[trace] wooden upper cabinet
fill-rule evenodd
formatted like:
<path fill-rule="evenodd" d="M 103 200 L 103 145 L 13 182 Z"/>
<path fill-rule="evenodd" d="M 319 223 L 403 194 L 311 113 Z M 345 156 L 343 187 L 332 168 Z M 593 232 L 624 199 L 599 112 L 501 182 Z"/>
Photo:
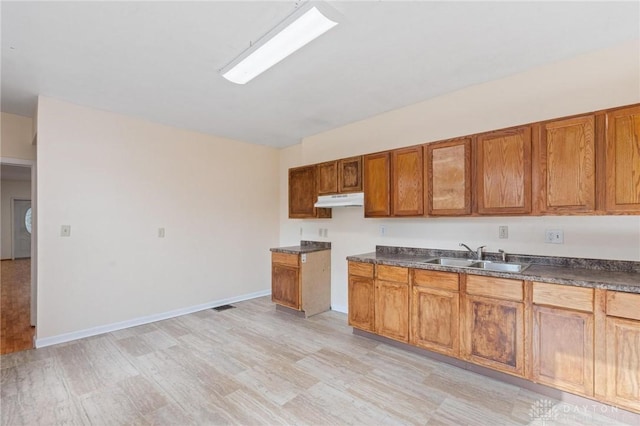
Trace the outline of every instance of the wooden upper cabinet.
<path fill-rule="evenodd" d="M 553 214 L 582 212 L 589 213 L 595 211 L 595 148 L 594 115 L 580 117 L 544 123 L 537 126 L 536 161 L 537 170 L 534 174 L 535 185 L 534 192 L 538 197 L 537 206 L 541 213 Z"/>
<path fill-rule="evenodd" d="M 531 212 L 531 126 L 526 126 L 517 128 L 477 135 L 477 210 L 479 214 L 526 214 Z"/>
<path fill-rule="evenodd" d="M 471 138 L 435 143 L 425 145 L 425 176 L 427 213 L 434 216 L 459 215 L 467 215 L 471 213 Z"/>
<path fill-rule="evenodd" d="M 605 149 L 606 175 L 605 208 L 608 213 L 623 213 L 636 214 L 640 213 L 640 105 L 607 112 L 606 117 L 606 124 L 607 128 Z"/>
<path fill-rule="evenodd" d="M 313 206 L 317 200 L 316 177 L 317 170 L 316 165 L 293 168 L 289 169 L 289 218 L 331 218 L 331 209 L 318 209 Z"/>
<path fill-rule="evenodd" d="M 423 146 L 417 146 L 408 148 L 395 150 L 391 151 L 391 176 L 392 212 L 392 216 L 420 216 L 424 214 L 424 196 L 423 181 L 424 177 L 423 168 Z"/>
<path fill-rule="evenodd" d="M 365 217 L 385 217 L 390 215 L 390 167 L 389 152 L 373 154 L 364 156 L 363 162 L 364 188 L 364 209 Z"/>
<path fill-rule="evenodd" d="M 358 156 L 339 160 L 322 163 L 317 165 L 317 186 L 319 195 L 356 192 L 362 191 L 362 156 Z"/>
<path fill-rule="evenodd" d="M 338 161 L 331 161 L 323 163 L 317 165 L 317 193 L 320 195 L 333 194 L 338 193 L 338 167 L 337 169 Z"/>
<path fill-rule="evenodd" d="M 363 188 L 362 173 L 362 156 L 354 157 L 338 160 L 338 193 L 360 192 Z"/>

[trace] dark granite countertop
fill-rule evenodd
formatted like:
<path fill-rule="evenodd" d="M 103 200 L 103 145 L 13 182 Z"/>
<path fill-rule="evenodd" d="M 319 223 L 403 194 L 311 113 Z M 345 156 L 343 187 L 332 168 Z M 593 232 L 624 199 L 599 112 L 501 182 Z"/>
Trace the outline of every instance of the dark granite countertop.
<path fill-rule="evenodd" d="M 640 262 L 611 260 L 521 255 L 508 255 L 507 261 L 528 264 L 532 265 L 520 273 L 499 272 L 480 269 L 446 266 L 424 263 L 425 260 L 440 257 L 468 258 L 468 252 L 464 251 L 378 246 L 375 252 L 357 255 L 348 256 L 346 260 L 385 265 L 434 270 L 526 280 L 583 287 L 607 289 L 640 294 Z M 485 260 L 500 261 L 500 253 L 485 253 Z"/>
<path fill-rule="evenodd" d="M 291 254 L 295 254 L 308 253 L 326 250 L 331 250 L 331 242 L 306 241 L 302 240 L 299 246 L 294 246 L 271 248 L 270 251 L 274 252 Z"/>

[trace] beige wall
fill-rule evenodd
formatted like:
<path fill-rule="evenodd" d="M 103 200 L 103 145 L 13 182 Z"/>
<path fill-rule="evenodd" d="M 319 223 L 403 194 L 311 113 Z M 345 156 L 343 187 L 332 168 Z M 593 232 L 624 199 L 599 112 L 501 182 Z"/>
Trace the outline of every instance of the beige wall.
<path fill-rule="evenodd" d="M 511 253 L 551 255 L 640 261 L 640 220 L 638 216 L 614 217 L 541 217 L 382 219 L 363 219 L 363 208 L 334 209 L 332 220 L 287 220 L 286 168 L 464 135 L 557 117 L 640 102 L 640 44 L 638 40 L 584 55 L 496 81 L 470 87 L 459 91 L 306 138 L 297 146 L 281 151 L 281 166 L 280 241 L 282 245 L 293 244 L 301 238 L 332 241 L 332 307 L 346 311 L 347 301 L 345 256 L 373 251 L 376 245 L 394 245 L 457 249 L 460 241 L 474 247 L 487 244 L 487 251 L 496 252 L 500 247 Z M 544 244 L 544 229 L 564 229 L 565 244 L 560 245 Z M 509 239 L 498 240 L 499 225 L 509 225 Z M 318 228 L 328 228 L 328 239 L 318 237 Z M 386 225 L 386 236 L 379 236 L 380 225 Z"/>
<path fill-rule="evenodd" d="M 11 210 L 12 206 L 11 199 L 22 199 L 31 200 L 31 181 L 16 181 L 3 179 L 0 184 L 1 186 L 0 192 L 1 196 L 0 204 L 1 212 L 1 259 L 12 259 L 12 228 L 11 224 L 12 218 L 12 214 Z"/>
<path fill-rule="evenodd" d="M 131 320 L 270 289 L 270 247 L 278 246 L 278 150 L 267 148 L 155 124 L 129 117 L 78 106 L 41 96 L 38 113 L 38 319 L 38 340 Z M 60 225 L 71 225 L 71 237 L 60 237 Z M 158 227 L 166 228 L 166 238 L 158 238 Z"/>
<path fill-rule="evenodd" d="M 33 122 L 32 118 L 2 112 L 0 115 L 0 132 L 1 136 L 0 153 L 0 157 L 5 157 L 26 160 L 36 160 L 36 147 L 33 143 Z"/>

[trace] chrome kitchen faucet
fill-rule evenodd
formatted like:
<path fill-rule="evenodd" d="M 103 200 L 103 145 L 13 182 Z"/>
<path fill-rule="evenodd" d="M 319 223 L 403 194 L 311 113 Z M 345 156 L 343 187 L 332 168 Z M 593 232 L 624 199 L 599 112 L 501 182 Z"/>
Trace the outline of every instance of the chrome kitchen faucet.
<path fill-rule="evenodd" d="M 484 245 L 477 248 L 476 251 L 473 250 L 469 248 L 470 247 L 463 243 L 458 244 L 462 247 L 465 247 L 468 251 L 476 256 L 478 260 L 482 260 L 483 258 L 483 251 L 482 249 L 487 246 L 484 246 Z"/>

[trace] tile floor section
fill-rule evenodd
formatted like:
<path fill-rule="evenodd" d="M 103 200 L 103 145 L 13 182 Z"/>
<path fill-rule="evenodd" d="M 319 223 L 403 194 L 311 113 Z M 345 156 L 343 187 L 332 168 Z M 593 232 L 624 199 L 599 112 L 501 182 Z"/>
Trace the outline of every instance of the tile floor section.
<path fill-rule="evenodd" d="M 514 386 L 450 366 L 411 352 L 353 334 L 344 314 L 329 312 L 306 319 L 279 312 L 267 297 L 234 304 L 238 308 L 220 312 L 210 310 L 50 347 L 1 356 L 1 425 L 77 424 L 82 425 L 227 425 L 553 425 L 617 425 L 622 423 Z"/>

